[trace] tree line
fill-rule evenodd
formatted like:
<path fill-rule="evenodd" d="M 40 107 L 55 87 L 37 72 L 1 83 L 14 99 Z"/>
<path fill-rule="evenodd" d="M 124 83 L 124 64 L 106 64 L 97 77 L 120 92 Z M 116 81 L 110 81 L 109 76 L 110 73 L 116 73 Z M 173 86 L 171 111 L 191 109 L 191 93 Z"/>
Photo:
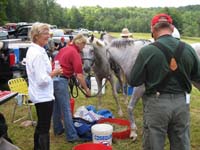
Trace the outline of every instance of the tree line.
<path fill-rule="evenodd" d="M 181 33 L 182 35 L 196 37 L 200 37 L 200 5 L 189 5 L 189 6 L 174 8 L 176 7 L 167 7 L 163 8 L 159 7 L 145 8 L 133 7 L 111 8 L 103 8 L 99 6 L 91 7 L 82 7 L 78 8 L 76 7 L 68 8 L 64 8 L 53 0 L 1 0 L 0 5 L 0 24 L 1 26 L 8 22 L 44 22 L 57 25 L 60 28 L 68 28 L 72 29 L 81 28 L 87 28 L 91 30 L 100 30 L 111 32 L 120 32 L 122 28 L 127 27 L 131 32 L 135 32 L 150 33 L 150 21 L 153 16 L 158 13 L 167 13 L 172 16 L 175 25 Z"/>

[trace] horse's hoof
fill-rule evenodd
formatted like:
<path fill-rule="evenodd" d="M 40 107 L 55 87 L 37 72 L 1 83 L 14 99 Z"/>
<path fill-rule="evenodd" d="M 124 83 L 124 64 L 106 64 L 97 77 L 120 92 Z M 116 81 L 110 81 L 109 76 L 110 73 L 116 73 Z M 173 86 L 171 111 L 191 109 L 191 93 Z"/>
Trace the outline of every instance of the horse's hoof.
<path fill-rule="evenodd" d="M 137 136 L 136 136 L 132 138 L 132 140 L 134 143 L 137 139 Z"/>
<path fill-rule="evenodd" d="M 131 130 L 130 137 L 133 141 L 136 141 L 138 135 L 137 134 L 135 130 Z"/>

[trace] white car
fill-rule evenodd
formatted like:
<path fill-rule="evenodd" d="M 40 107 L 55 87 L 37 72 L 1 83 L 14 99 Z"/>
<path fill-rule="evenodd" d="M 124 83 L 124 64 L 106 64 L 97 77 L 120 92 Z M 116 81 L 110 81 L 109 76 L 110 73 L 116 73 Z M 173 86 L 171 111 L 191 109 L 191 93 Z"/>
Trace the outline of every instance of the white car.
<path fill-rule="evenodd" d="M 80 34 L 78 33 L 85 35 L 83 36 L 88 36 L 92 34 L 92 31 L 87 30 L 89 29 L 80 28 L 80 29 L 74 31 L 74 34 Z"/>
<path fill-rule="evenodd" d="M 3 40 L 8 39 L 9 35 L 8 37 L 8 31 L 2 27 L 0 27 L 0 40 Z"/>
<path fill-rule="evenodd" d="M 56 44 L 60 43 L 62 37 L 64 37 L 65 41 L 68 43 L 70 40 L 70 36 L 74 36 L 69 34 L 69 35 L 64 34 L 64 30 L 60 29 L 54 29 L 50 31 L 53 33 L 53 37 L 52 37 L 54 41 Z"/>

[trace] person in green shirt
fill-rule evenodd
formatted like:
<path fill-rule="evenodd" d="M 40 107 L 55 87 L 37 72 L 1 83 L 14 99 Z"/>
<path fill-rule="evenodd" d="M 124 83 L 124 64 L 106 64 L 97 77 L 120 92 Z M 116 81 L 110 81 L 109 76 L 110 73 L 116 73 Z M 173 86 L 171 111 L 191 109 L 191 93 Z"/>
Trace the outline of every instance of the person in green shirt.
<path fill-rule="evenodd" d="M 151 28 L 152 36 L 156 42 L 154 43 L 159 43 L 164 49 L 151 44 L 142 48 L 139 53 L 128 80 L 130 81 L 131 86 L 138 86 L 144 84 L 146 89 L 143 98 L 144 113 L 143 120 L 143 150 L 163 150 L 165 145 L 166 135 L 168 136 L 171 150 L 190 150 L 190 138 L 189 134 L 190 118 L 189 106 L 190 100 L 190 93 L 192 88 L 191 81 L 198 83 L 200 82 L 200 63 L 194 49 L 188 44 L 184 43 L 182 48 L 178 49 L 182 52 L 176 55 L 180 41 L 172 36 L 174 28 L 172 17 L 166 14 L 158 14 L 151 19 Z M 170 54 L 171 57 L 165 56 L 165 53 Z"/>

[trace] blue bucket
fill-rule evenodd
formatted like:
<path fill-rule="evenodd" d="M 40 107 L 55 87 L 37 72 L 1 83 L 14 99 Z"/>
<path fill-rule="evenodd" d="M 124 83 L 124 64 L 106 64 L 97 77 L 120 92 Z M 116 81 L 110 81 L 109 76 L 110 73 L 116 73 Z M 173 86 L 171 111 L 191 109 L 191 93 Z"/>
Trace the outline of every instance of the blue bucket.
<path fill-rule="evenodd" d="M 134 87 L 128 85 L 127 91 L 127 95 L 130 96 L 131 96 L 134 90 Z"/>

